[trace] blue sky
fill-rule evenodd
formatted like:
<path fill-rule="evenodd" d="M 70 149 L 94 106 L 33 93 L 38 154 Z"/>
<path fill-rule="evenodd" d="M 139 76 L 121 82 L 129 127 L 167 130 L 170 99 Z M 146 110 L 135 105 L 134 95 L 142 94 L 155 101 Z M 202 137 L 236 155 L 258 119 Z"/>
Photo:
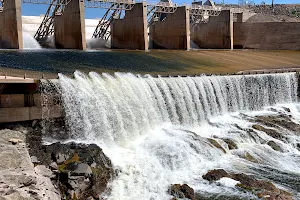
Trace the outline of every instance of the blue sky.
<path fill-rule="evenodd" d="M 37 16 L 45 13 L 48 7 L 47 5 L 26 4 L 23 4 L 22 7 L 22 14 L 25 15 L 33 15 Z M 85 9 L 85 18 L 91 18 L 89 19 L 97 18 L 101 18 L 104 13 L 104 9 L 88 8 L 90 9 Z M 300 0 L 274 0 L 274 3 L 279 4 L 291 4 L 300 3 Z M 238 0 L 224 0 L 225 3 L 237 4 L 238 2 Z M 193 1 L 172 0 L 175 2 L 179 4 L 184 3 L 190 3 Z M 262 0 L 254 0 L 255 3 L 258 4 L 262 2 Z M 271 0 L 265 0 L 267 4 L 271 4 Z M 223 1 L 221 0 L 215 0 L 216 3 L 220 3 Z"/>

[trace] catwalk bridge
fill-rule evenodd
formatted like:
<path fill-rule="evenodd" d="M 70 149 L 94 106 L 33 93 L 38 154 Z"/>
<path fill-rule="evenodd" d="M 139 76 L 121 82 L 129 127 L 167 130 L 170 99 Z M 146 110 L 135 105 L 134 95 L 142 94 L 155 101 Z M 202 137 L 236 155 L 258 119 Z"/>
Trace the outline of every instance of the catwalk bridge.
<path fill-rule="evenodd" d="M 111 39 L 112 48 L 136 49 L 147 50 L 150 44 L 151 48 L 180 49 L 189 49 L 190 41 L 190 28 L 196 24 L 208 21 L 210 17 L 218 17 L 222 11 L 222 7 L 217 6 L 210 0 L 203 2 L 194 2 L 190 5 L 178 5 L 169 0 L 162 0 L 157 3 L 147 3 L 146 1 L 124 0 L 0 0 L 0 46 L 5 48 L 14 49 L 23 49 L 22 32 L 22 25 L 21 12 L 22 4 L 45 4 L 49 5 L 43 20 L 38 29 L 35 35 L 35 39 L 43 46 L 47 46 L 47 39 L 52 35 L 55 39 L 55 44 L 56 48 L 67 49 L 80 49 L 84 50 L 86 46 L 84 11 L 85 8 L 105 9 L 106 11 L 99 23 L 94 32 L 93 37 L 105 40 Z"/>

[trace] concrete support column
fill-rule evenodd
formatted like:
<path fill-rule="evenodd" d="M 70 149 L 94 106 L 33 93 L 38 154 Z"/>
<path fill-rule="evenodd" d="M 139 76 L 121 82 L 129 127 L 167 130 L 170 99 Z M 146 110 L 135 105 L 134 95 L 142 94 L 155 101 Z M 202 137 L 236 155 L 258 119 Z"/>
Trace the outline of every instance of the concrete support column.
<path fill-rule="evenodd" d="M 203 23 L 198 24 L 193 26 L 192 30 L 191 31 L 191 37 L 195 44 L 199 46 L 200 48 L 217 49 L 232 49 L 233 47 L 233 13 L 229 10 L 223 10 L 220 14 L 219 16 L 211 17 L 209 18 L 209 22 L 205 24 Z"/>
<path fill-rule="evenodd" d="M 179 49 L 190 50 L 190 30 L 189 11 L 188 7 L 184 6 L 177 8 L 176 12 L 167 15 L 164 21 L 160 21 L 156 22 L 150 27 L 150 31 L 149 38 L 150 47 L 160 49 Z"/>
<path fill-rule="evenodd" d="M 71 0 L 65 7 L 64 11 L 62 15 L 56 15 L 54 19 L 54 30 L 55 44 L 56 48 L 61 49 L 75 49 L 86 50 L 85 22 L 84 13 L 84 0 Z"/>
<path fill-rule="evenodd" d="M 148 50 L 147 17 L 147 6 L 145 2 L 140 3 L 136 3 L 131 10 L 126 11 L 124 19 L 118 19 L 114 20 L 111 26 L 111 48 L 116 49 L 131 49 Z"/>
<path fill-rule="evenodd" d="M 19 0 L 6 0 L 3 6 L 3 10 L 0 14 L 0 48 L 15 49 L 23 49 L 23 42 L 22 29 L 21 8 L 21 1 Z"/>
<path fill-rule="evenodd" d="M 233 28 L 234 30 L 233 25 L 233 13 L 230 9 L 229 18 L 229 25 L 230 39 L 230 49 L 233 50 L 234 35 Z M 241 15 L 241 19 L 242 21 L 242 16 L 244 15 Z"/>

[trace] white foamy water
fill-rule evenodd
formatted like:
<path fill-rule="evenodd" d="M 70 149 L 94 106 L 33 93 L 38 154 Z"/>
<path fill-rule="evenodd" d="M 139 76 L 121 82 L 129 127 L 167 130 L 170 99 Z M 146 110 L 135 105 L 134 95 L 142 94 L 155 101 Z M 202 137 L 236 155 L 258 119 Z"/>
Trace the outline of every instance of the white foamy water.
<path fill-rule="evenodd" d="M 41 47 L 37 41 L 36 41 L 34 37 L 33 37 L 28 33 L 24 31 L 23 32 L 23 48 L 26 49 L 41 49 Z"/>
<path fill-rule="evenodd" d="M 60 91 L 66 115 L 66 123 L 70 131 L 70 138 L 78 141 L 98 144 L 112 161 L 114 168 L 119 170 L 118 176 L 109 183 L 110 190 L 103 196 L 109 199 L 170 199 L 171 197 L 167 192 L 169 185 L 177 183 L 186 183 L 205 196 L 218 194 L 234 196 L 246 199 L 256 199 L 252 194 L 242 192 L 233 186 L 237 183 L 232 180 L 226 179 L 210 184 L 201 178 L 209 169 L 223 168 L 229 171 L 255 174 L 261 178 L 280 178 L 279 186 L 291 191 L 297 196 L 300 188 L 292 187 L 286 183 L 295 177 L 300 177 L 300 153 L 297 148 L 300 138 L 297 132 L 277 127 L 276 130 L 284 135 L 284 139 L 274 138 L 264 132 L 252 129 L 253 125 L 257 116 L 287 116 L 293 123 L 300 124 L 300 108 L 297 103 L 297 80 L 294 73 L 238 76 L 206 76 L 194 77 L 154 78 L 150 76 L 143 77 L 130 74 L 117 73 L 113 76 L 106 74 L 100 75 L 92 72 L 87 75 L 75 71 L 74 80 L 60 74 L 59 80 L 56 84 Z M 274 141 L 282 148 L 283 152 L 273 150 L 266 142 Z M 212 138 L 222 146 L 223 150 L 212 145 L 208 138 Z M 227 140 L 233 141 L 238 149 L 229 149 Z M 255 162 L 245 159 L 250 154 Z M 278 171 L 275 175 L 274 170 Z"/>

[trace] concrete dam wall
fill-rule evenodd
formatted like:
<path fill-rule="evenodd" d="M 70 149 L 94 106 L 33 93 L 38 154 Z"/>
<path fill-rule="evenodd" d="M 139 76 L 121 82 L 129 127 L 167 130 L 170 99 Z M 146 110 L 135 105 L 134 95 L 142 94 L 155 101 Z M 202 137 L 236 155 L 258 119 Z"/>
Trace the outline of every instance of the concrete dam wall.
<path fill-rule="evenodd" d="M 273 50 L 300 50 L 300 23 L 292 22 L 278 22 L 256 23 L 243 23 L 235 22 L 234 25 L 234 38 L 233 42 L 234 48 L 243 49 L 252 49 Z"/>

